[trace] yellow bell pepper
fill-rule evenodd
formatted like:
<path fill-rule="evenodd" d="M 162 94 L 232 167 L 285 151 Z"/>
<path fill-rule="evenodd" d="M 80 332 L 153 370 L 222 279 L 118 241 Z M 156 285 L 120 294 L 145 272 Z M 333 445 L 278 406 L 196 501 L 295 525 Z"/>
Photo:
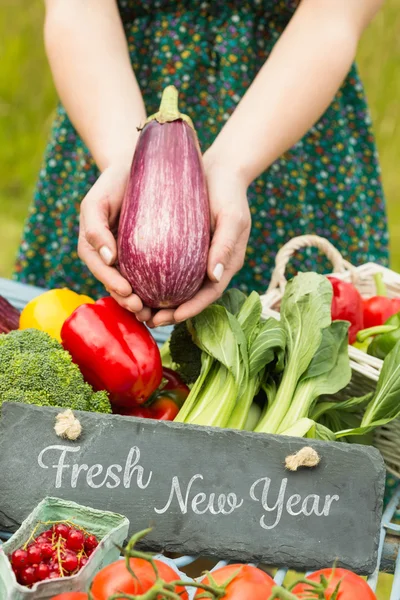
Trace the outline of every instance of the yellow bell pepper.
<path fill-rule="evenodd" d="M 50 290 L 38 296 L 30 301 L 21 312 L 19 328 L 24 329 L 32 328 L 47 332 L 52 337 L 61 342 L 60 332 L 65 321 L 75 310 L 79 306 L 85 304 L 93 304 L 95 300 L 85 295 L 80 295 L 68 288 Z"/>

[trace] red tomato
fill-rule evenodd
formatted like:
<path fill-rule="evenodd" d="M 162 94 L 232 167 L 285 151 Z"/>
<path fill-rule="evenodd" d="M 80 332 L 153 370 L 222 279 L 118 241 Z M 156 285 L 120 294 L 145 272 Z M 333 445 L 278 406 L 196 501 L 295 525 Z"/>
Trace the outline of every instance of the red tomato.
<path fill-rule="evenodd" d="M 154 402 L 151 406 L 150 409 L 152 413 L 152 419 L 173 421 L 177 415 L 179 411 L 179 407 L 173 400 L 166 396 L 160 395 Z"/>
<path fill-rule="evenodd" d="M 50 600 L 88 600 L 88 596 L 86 593 L 80 592 L 66 592 L 68 593 L 63 593 L 51 598 Z"/>
<path fill-rule="evenodd" d="M 140 405 L 140 406 L 136 405 L 131 407 L 122 407 L 114 406 L 112 407 L 113 413 L 118 414 L 124 416 L 128 416 L 140 418 L 152 418 L 151 409 L 145 406 Z"/>
<path fill-rule="evenodd" d="M 217 584 L 221 585 L 232 577 L 236 571 L 239 573 L 227 587 L 224 600 L 267 600 L 270 595 L 275 584 L 274 580 L 265 572 L 255 567 L 247 565 L 234 564 L 223 567 L 212 572 L 212 576 Z M 200 588 L 196 593 L 195 597 L 201 596 L 204 592 Z M 202 583 L 210 584 L 207 577 L 202 579 Z"/>
<path fill-rule="evenodd" d="M 119 560 L 104 568 L 95 576 L 92 585 L 91 590 L 94 600 L 107 600 L 110 596 L 119 592 L 130 594 L 139 594 L 147 592 L 155 582 L 155 573 L 150 563 L 143 559 L 131 558 L 130 565 L 138 580 L 133 578 L 126 568 L 124 560 Z M 155 560 L 161 578 L 167 582 L 173 581 L 179 579 L 178 574 L 164 562 Z M 182 600 L 188 600 L 188 595 L 184 587 L 177 587 L 174 592 L 181 595 Z"/>
<path fill-rule="evenodd" d="M 329 581 L 329 585 L 325 593 L 326 600 L 330 600 L 332 594 L 340 580 L 341 583 L 337 600 L 378 600 L 375 594 L 371 589 L 365 580 L 359 576 L 351 572 L 341 568 L 331 569 L 330 568 L 317 571 L 306 577 L 312 582 L 320 582 L 321 574 Z M 292 591 L 293 594 L 298 594 L 300 599 L 306 596 L 309 598 L 318 598 L 318 593 L 313 594 L 307 584 L 299 583 Z"/>

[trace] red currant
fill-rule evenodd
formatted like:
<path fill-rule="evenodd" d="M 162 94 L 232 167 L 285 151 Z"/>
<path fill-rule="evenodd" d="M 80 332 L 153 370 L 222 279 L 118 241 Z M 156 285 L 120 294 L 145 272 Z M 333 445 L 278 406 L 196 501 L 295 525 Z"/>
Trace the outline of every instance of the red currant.
<path fill-rule="evenodd" d="M 42 558 L 42 553 L 41 546 L 36 544 L 31 546 L 27 548 L 27 554 L 28 562 L 32 565 L 41 562 Z"/>
<path fill-rule="evenodd" d="M 82 568 L 87 564 L 88 560 L 88 558 L 83 556 L 83 558 L 82 556 L 79 563 L 79 567 Z"/>
<path fill-rule="evenodd" d="M 47 564 L 42 563 L 40 564 L 39 564 L 36 570 L 36 576 L 38 580 L 44 580 L 49 578 L 50 574 L 51 573 L 50 568 Z"/>
<path fill-rule="evenodd" d="M 32 566 L 27 566 L 22 569 L 20 573 L 20 578 L 21 582 L 25 585 L 30 585 L 36 582 L 37 581 L 36 574 L 36 569 Z"/>
<path fill-rule="evenodd" d="M 65 524 L 61 523 L 58 524 L 54 526 L 54 530 L 58 538 L 60 536 L 65 539 L 67 539 L 69 531 L 70 531 L 70 527 Z"/>
<path fill-rule="evenodd" d="M 60 578 L 60 572 L 58 571 L 52 571 L 49 576 L 49 580 L 50 579 Z"/>
<path fill-rule="evenodd" d="M 47 530 L 40 535 L 44 536 L 49 539 L 52 539 L 53 535 L 53 531 L 54 530 L 51 529 Z"/>
<path fill-rule="evenodd" d="M 85 540 L 84 534 L 80 531 L 75 529 L 70 529 L 66 542 L 66 547 L 72 550 L 78 551 L 82 549 L 84 544 Z"/>
<path fill-rule="evenodd" d="M 27 551 L 26 551 L 22 549 L 17 549 L 12 553 L 11 557 L 11 561 L 14 567 L 18 569 L 20 569 L 28 565 L 28 556 Z"/>
<path fill-rule="evenodd" d="M 51 540 L 46 536 L 42 534 L 36 538 L 35 542 L 39 545 L 44 544 L 51 543 Z"/>
<path fill-rule="evenodd" d="M 42 559 L 46 560 L 50 559 L 53 555 L 53 549 L 52 545 L 48 542 L 47 542 L 40 544 L 40 548 L 42 553 Z"/>
<path fill-rule="evenodd" d="M 67 552 L 63 558 L 62 561 L 62 567 L 66 570 L 70 572 L 71 572 L 77 569 L 78 565 L 78 560 L 77 555 L 71 552 Z"/>
<path fill-rule="evenodd" d="M 86 551 L 91 550 L 92 550 L 98 546 L 98 541 L 95 535 L 90 535 L 86 537 L 85 544 L 84 543 L 85 549 Z"/>

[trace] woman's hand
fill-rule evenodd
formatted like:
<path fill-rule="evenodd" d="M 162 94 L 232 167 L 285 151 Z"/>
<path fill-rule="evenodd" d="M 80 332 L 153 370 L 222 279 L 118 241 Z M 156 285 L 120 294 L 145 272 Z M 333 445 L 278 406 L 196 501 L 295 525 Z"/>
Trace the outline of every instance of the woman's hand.
<path fill-rule="evenodd" d="M 207 273 L 208 277 L 203 286 L 193 298 L 176 309 L 168 309 L 157 311 L 149 323 L 150 327 L 170 324 L 185 320 L 196 315 L 221 296 L 234 275 L 240 270 L 243 265 L 250 231 L 251 220 L 247 197 L 247 183 L 241 175 L 234 172 L 229 165 L 218 162 L 213 156 L 211 148 L 204 156 L 204 163 L 209 193 L 211 216 L 211 223 L 213 234 L 208 260 Z"/>
<path fill-rule="evenodd" d="M 198 293 L 189 301 L 175 309 L 164 309 L 153 313 L 148 307 L 144 307 L 139 297 L 133 293 L 130 285 L 113 265 L 117 259 L 116 231 L 125 189 L 129 173 L 129 167 L 122 165 L 107 167 L 81 203 L 80 229 L 78 245 L 78 255 L 98 280 L 102 282 L 111 295 L 125 308 L 135 313 L 141 321 L 147 321 L 150 326 L 161 326 L 185 320 L 196 315 L 221 296 L 232 278 L 243 266 L 251 224 L 250 213 L 247 200 L 247 184 L 239 174 L 235 174 L 228 166 L 214 161 L 210 154 L 205 153 L 204 161 L 209 193 L 213 236 L 209 253 L 207 270 L 208 278 Z"/>
<path fill-rule="evenodd" d="M 101 281 L 110 294 L 124 307 L 137 314 L 138 318 L 143 321 L 151 318 L 151 310 L 144 308 L 141 299 L 133 293 L 130 285 L 114 266 L 117 256 L 116 236 L 119 216 L 129 173 L 129 165 L 114 165 L 105 169 L 97 181 L 81 203 L 80 222 L 80 228 L 78 244 L 78 254 L 81 260 L 85 263 L 96 278 Z"/>

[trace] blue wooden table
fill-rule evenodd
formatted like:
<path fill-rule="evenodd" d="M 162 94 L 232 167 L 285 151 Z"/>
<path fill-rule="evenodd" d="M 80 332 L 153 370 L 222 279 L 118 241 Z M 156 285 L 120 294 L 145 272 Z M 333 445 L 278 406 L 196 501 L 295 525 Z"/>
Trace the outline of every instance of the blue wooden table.
<path fill-rule="evenodd" d="M 392 588 L 390 598 L 384 600 L 400 600 L 400 526 L 392 522 L 396 511 L 400 506 L 400 485 L 393 495 L 384 513 L 382 521 L 378 563 L 375 572 L 368 578 L 368 582 L 372 589 L 376 589 L 379 573 L 381 571 L 394 573 Z M 44 291 L 40 288 L 24 285 L 0 278 L 0 294 L 7 298 L 16 308 L 21 309 L 30 300 Z M 154 336 L 159 344 L 163 343 L 169 335 L 170 328 L 162 328 L 153 331 Z M 175 560 L 178 567 L 184 567 L 195 561 L 198 557 L 183 556 Z M 290 566 L 277 570 L 275 579 L 278 584 L 282 584 Z M 6 539 L 8 535 L 0 532 L 0 538 Z M 220 561 L 216 567 L 227 563 Z"/>

